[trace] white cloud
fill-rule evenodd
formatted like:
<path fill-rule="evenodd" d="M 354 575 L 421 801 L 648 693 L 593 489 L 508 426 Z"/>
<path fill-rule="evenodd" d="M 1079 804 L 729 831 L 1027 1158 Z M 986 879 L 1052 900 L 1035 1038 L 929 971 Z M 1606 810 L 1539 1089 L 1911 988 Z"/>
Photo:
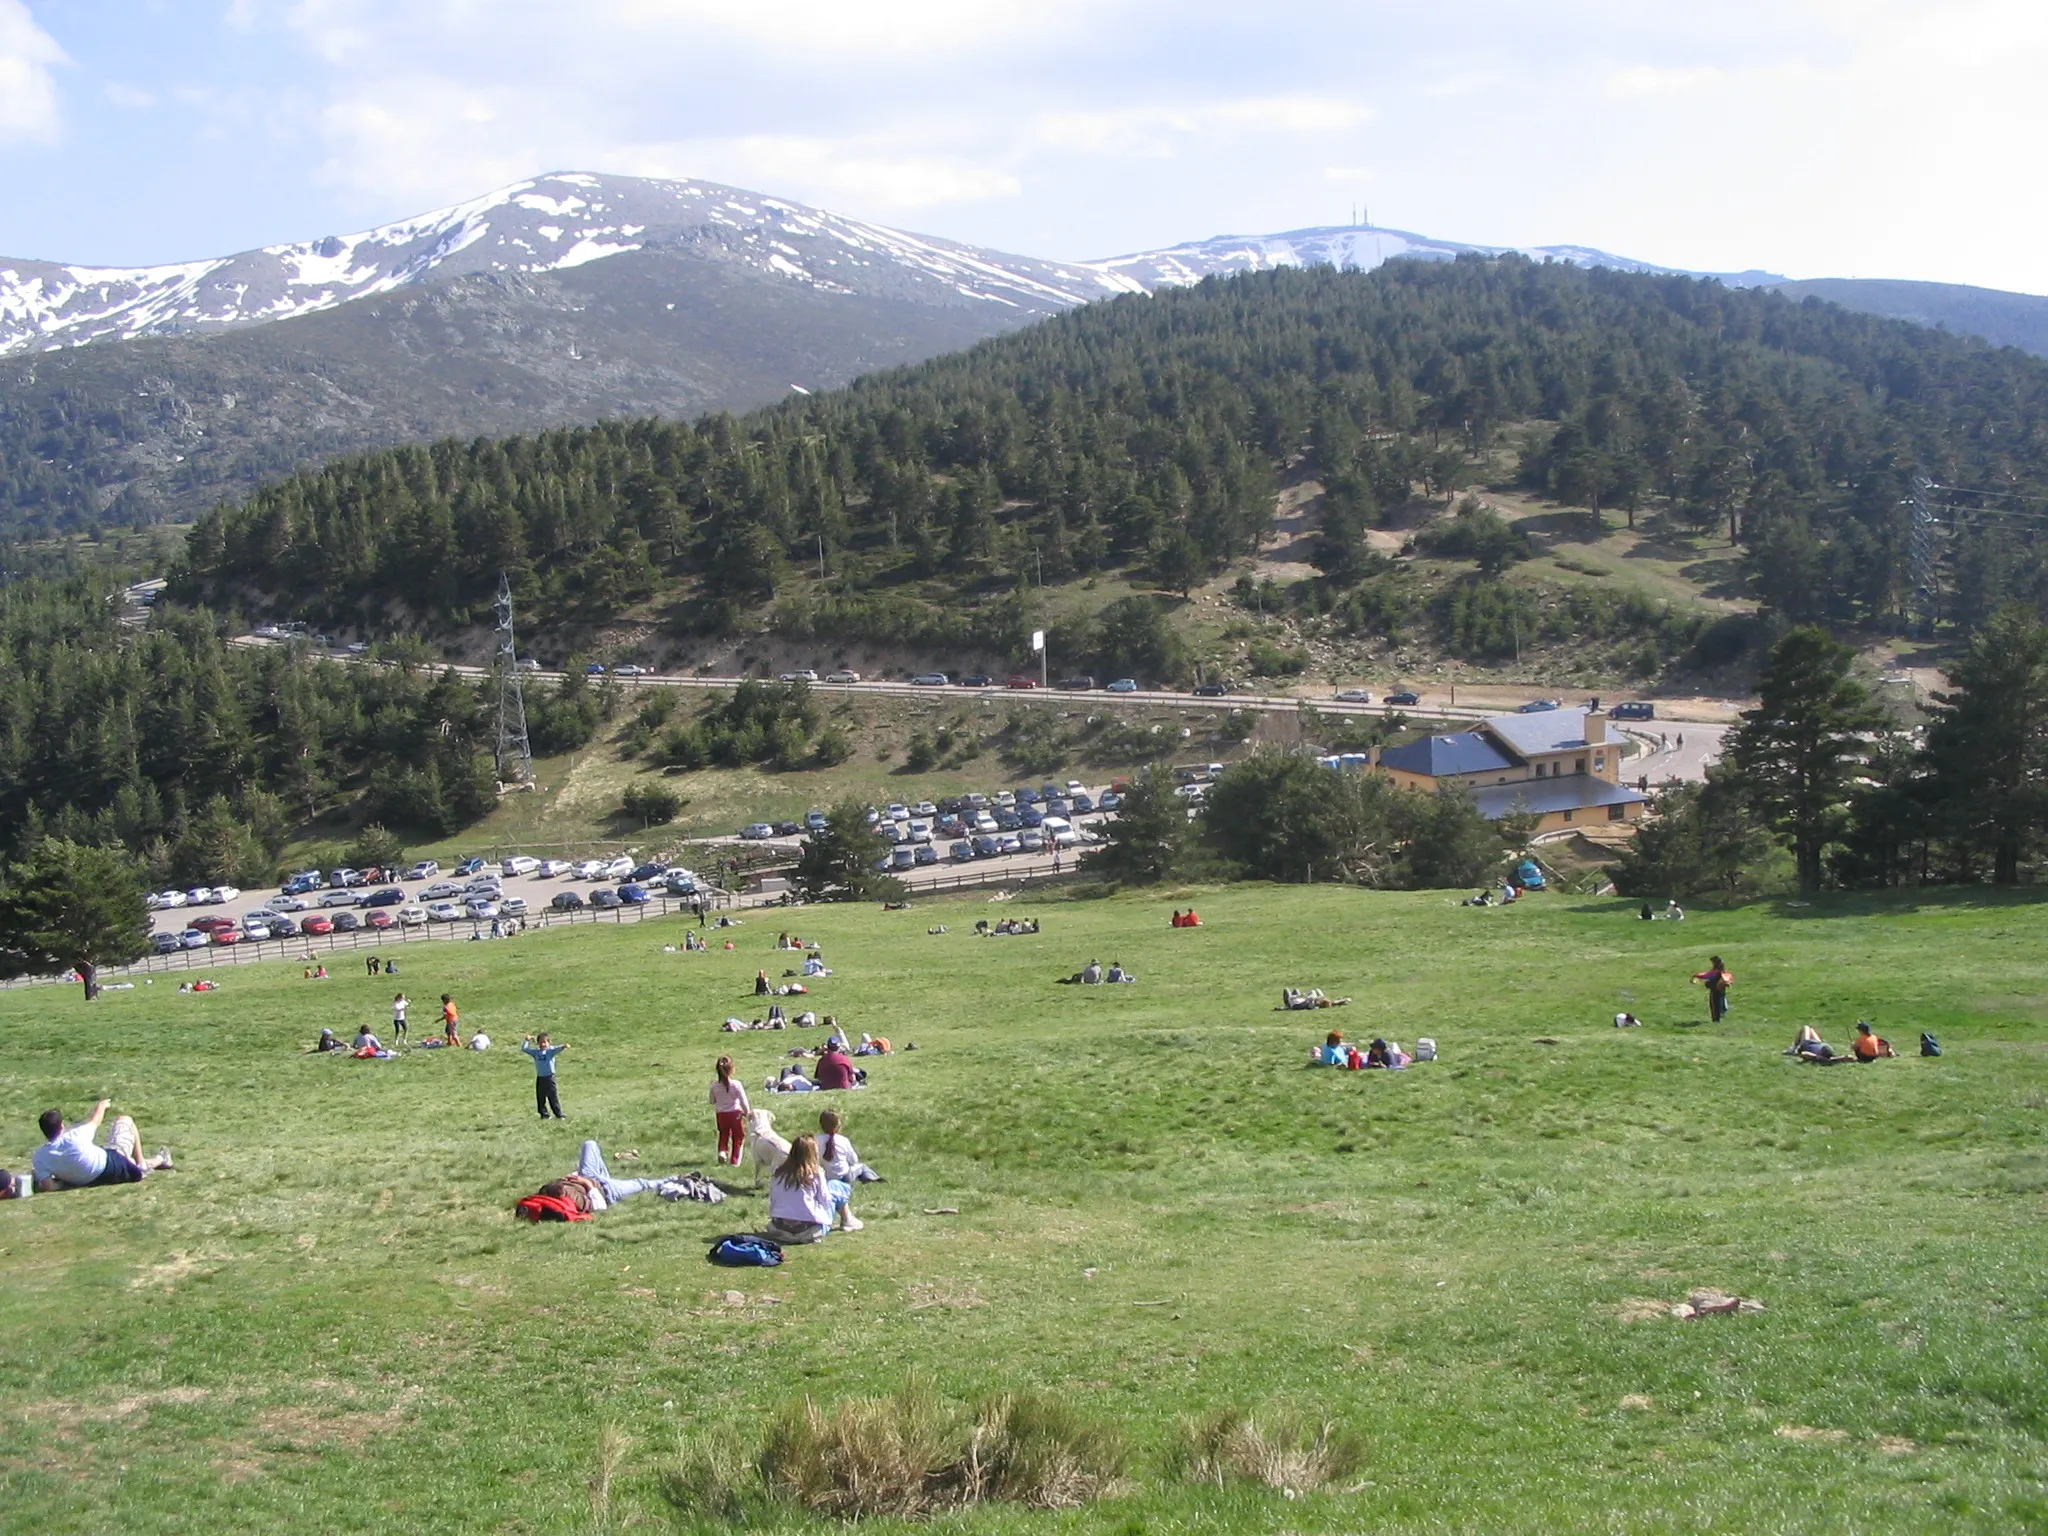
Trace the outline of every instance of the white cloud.
<path fill-rule="evenodd" d="M 714 179 L 770 186 L 803 186 L 814 200 L 846 206 L 909 210 L 949 204 L 1015 197 L 1022 191 L 1018 176 L 1001 167 L 944 155 L 907 155 L 867 150 L 825 137 L 757 136 L 725 141 L 706 141 L 683 147 L 679 160 L 702 167 L 719 167 Z M 701 169 L 696 174 L 714 176 L 710 169 Z"/>
<path fill-rule="evenodd" d="M 1609 75 L 1606 86 L 1609 95 L 1620 97 L 1670 96 L 1688 92 L 1719 82 L 1723 77 L 1722 71 L 1713 67 L 1677 68 L 1636 65 L 1616 70 Z"/>
<path fill-rule="evenodd" d="M 1123 107 L 1106 110 L 1067 110 L 1043 112 L 1033 121 L 1030 137 L 1038 146 L 1101 155 L 1122 155 L 1152 159 L 1173 157 L 1187 141 L 1223 130 L 1303 135 L 1325 134 L 1362 126 L 1373 118 L 1371 109 L 1343 99 L 1302 94 L 1156 106 Z"/>
<path fill-rule="evenodd" d="M 56 41 L 39 27 L 23 0 L 0 0 L 0 145 L 19 142 L 55 143 L 60 131 L 59 103 L 53 69 L 68 60 Z"/>

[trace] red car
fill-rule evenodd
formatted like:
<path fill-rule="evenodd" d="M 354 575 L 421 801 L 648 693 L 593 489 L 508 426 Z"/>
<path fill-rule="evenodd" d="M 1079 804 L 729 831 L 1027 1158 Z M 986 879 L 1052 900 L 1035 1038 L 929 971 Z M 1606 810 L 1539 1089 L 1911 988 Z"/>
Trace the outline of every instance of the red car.
<path fill-rule="evenodd" d="M 334 931 L 332 919 L 323 915 L 315 914 L 307 917 L 300 925 L 300 933 L 310 935 L 329 935 Z"/>
<path fill-rule="evenodd" d="M 1005 679 L 1005 687 L 1012 689 L 1035 689 L 1039 686 L 1037 680 L 1025 674 L 1012 674 Z"/>
<path fill-rule="evenodd" d="M 366 912 L 362 920 L 366 927 L 373 930 L 385 930 L 394 927 L 395 920 L 389 910 L 382 908 L 375 908 Z"/>
<path fill-rule="evenodd" d="M 213 930 L 210 941 L 217 946 L 229 946 L 241 943 L 244 936 L 240 930 L 232 925 L 226 925 Z"/>
<path fill-rule="evenodd" d="M 211 915 L 194 919 L 189 926 L 212 935 L 224 930 L 234 930 L 236 926 L 232 919 L 217 915 Z"/>

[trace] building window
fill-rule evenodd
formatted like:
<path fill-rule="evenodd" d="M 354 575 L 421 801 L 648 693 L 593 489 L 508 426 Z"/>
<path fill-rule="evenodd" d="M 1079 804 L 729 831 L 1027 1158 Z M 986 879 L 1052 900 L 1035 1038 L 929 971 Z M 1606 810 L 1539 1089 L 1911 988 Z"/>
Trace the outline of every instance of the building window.
<path fill-rule="evenodd" d="M 1608 806 L 1608 820 L 1617 821 L 1625 819 L 1626 805 L 1621 802 Z"/>
<path fill-rule="evenodd" d="M 1582 775 L 1586 773 L 1587 769 L 1587 761 L 1584 757 L 1580 757 L 1575 760 L 1575 773 Z"/>
<path fill-rule="evenodd" d="M 1574 811 L 1567 809 L 1563 811 L 1563 819 L 1566 823 L 1570 823 L 1573 819 Z"/>
<path fill-rule="evenodd" d="M 1594 768 L 1596 772 L 1604 771 L 1605 762 L 1604 753 L 1596 753 L 1594 756 Z"/>

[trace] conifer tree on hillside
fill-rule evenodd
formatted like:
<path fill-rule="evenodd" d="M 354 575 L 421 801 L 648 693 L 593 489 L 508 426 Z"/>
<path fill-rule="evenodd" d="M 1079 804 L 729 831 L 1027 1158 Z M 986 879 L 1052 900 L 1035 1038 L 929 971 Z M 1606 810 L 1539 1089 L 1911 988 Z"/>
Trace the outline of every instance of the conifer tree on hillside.
<path fill-rule="evenodd" d="M 2000 611 L 1972 641 L 1968 654 L 1950 673 L 1952 691 L 1935 695 L 1937 711 L 1927 733 L 1926 756 L 1932 775 L 1931 795 L 1940 804 L 1951 836 L 1972 854 L 1990 859 L 1994 882 L 2008 885 L 2018 880 L 2021 861 L 2048 831 L 2048 626 L 2019 608 Z"/>

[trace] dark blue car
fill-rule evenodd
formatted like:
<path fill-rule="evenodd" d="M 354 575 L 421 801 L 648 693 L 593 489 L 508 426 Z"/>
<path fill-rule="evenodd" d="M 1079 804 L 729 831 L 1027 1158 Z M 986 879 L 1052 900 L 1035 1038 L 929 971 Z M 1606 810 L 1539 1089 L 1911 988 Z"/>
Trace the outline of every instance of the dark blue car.
<path fill-rule="evenodd" d="M 392 887 L 377 891 L 364 898 L 362 905 L 366 907 L 378 907 L 402 905 L 407 901 L 407 894 L 402 888 Z"/>
<path fill-rule="evenodd" d="M 628 882 L 618 887 L 617 896 L 620 903 L 630 905 L 639 905 L 648 903 L 651 897 L 645 886 L 636 883 Z"/>

